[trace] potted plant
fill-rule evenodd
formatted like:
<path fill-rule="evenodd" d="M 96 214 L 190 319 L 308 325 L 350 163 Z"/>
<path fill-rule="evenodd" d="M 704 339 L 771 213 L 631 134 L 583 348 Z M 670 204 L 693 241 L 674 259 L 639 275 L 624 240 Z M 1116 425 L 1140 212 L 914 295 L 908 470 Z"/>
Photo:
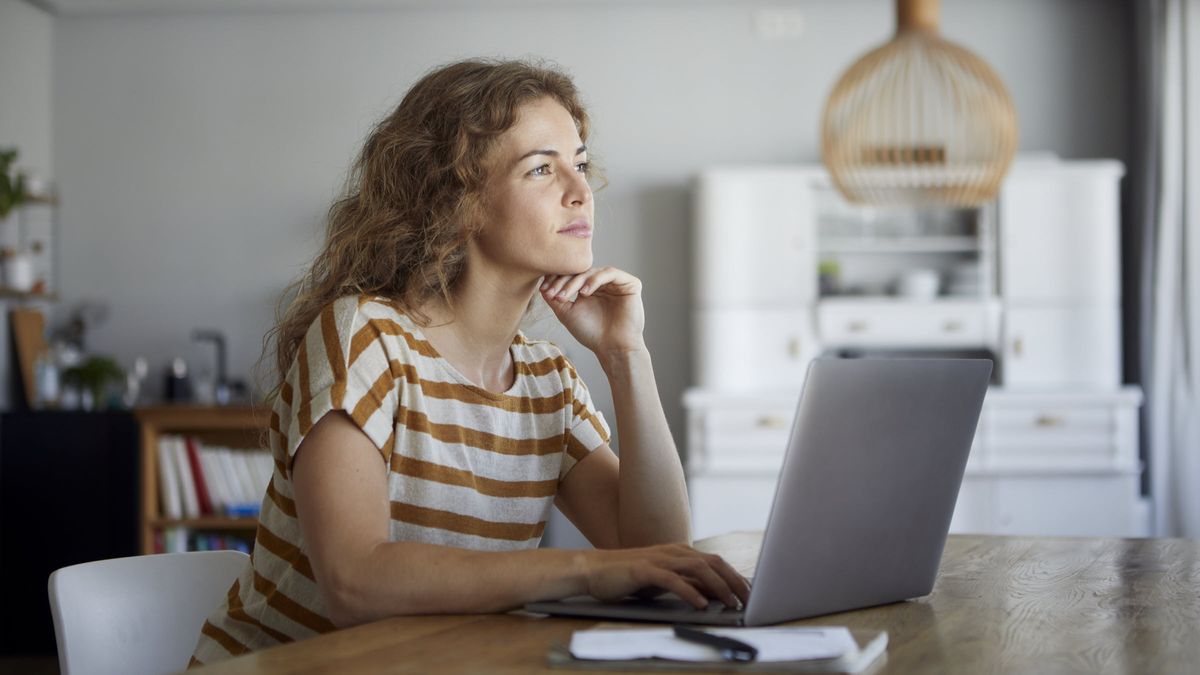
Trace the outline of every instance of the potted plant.
<path fill-rule="evenodd" d="M 11 211 L 22 203 L 25 199 L 25 193 L 24 176 L 20 174 L 10 175 L 11 169 L 18 155 L 18 151 L 15 147 L 5 150 L 0 150 L 0 221 L 6 219 Z"/>
<path fill-rule="evenodd" d="M 107 356 L 92 355 L 78 365 L 67 369 L 63 373 L 63 385 L 76 387 L 84 396 L 84 409 L 101 410 L 109 407 L 104 395 L 110 383 L 122 384 L 126 375 L 115 360 Z M 89 395 L 91 399 L 91 404 L 86 400 Z"/>

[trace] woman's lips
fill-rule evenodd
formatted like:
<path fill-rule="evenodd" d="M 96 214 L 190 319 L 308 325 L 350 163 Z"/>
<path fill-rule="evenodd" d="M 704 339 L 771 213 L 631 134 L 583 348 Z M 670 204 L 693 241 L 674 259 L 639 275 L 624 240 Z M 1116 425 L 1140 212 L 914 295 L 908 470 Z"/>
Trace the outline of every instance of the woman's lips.
<path fill-rule="evenodd" d="M 572 224 L 565 228 L 557 232 L 560 234 L 564 234 L 570 236 L 582 238 L 587 238 L 592 236 L 592 228 L 584 222 L 579 224 Z"/>

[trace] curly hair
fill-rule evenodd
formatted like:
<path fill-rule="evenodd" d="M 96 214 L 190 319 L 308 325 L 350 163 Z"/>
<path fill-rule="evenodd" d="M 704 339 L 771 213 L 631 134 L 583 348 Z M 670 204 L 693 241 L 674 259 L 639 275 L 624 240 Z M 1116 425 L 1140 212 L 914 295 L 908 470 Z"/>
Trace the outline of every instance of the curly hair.
<path fill-rule="evenodd" d="M 267 360 L 274 337 L 277 393 L 309 327 L 325 306 L 344 295 L 374 294 L 390 298 L 419 323 L 430 321 L 419 309 L 436 296 L 452 306 L 452 293 L 465 268 L 467 243 L 482 225 L 482 195 L 487 181 L 489 154 L 498 137 L 516 123 L 520 106 L 550 96 L 570 113 L 583 140 L 587 141 L 589 118 L 571 78 L 554 68 L 524 61 L 471 59 L 439 67 L 424 75 L 407 93 L 397 108 L 371 131 L 348 176 L 344 193 L 329 209 L 324 244 L 308 270 L 285 290 L 276 309 L 276 326 L 264 336 L 263 360 Z"/>

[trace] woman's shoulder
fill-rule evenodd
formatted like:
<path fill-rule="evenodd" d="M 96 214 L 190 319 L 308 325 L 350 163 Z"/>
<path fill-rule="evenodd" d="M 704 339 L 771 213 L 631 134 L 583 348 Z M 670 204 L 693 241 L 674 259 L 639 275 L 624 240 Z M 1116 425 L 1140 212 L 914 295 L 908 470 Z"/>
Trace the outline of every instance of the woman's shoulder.
<path fill-rule="evenodd" d="M 544 374 L 548 372 L 556 372 L 565 377 L 575 377 L 575 370 L 564 350 L 555 343 L 547 339 L 539 339 L 531 338 L 519 330 L 513 342 L 519 349 L 521 356 L 519 360 L 525 363 L 534 374 Z"/>
<path fill-rule="evenodd" d="M 317 341 L 326 345 L 340 344 L 344 350 L 349 349 L 355 353 L 362 351 L 370 343 L 378 341 L 408 343 L 419 342 L 420 331 L 401 305 L 393 299 L 375 295 L 344 295 L 326 303 L 310 323 L 306 340 L 310 342 Z"/>
<path fill-rule="evenodd" d="M 360 294 L 341 296 L 325 304 L 313 322 L 312 327 L 316 328 L 324 322 L 341 330 L 347 328 L 357 328 L 372 321 L 393 323 L 407 330 L 411 330 L 413 321 L 400 303 L 384 296 Z"/>

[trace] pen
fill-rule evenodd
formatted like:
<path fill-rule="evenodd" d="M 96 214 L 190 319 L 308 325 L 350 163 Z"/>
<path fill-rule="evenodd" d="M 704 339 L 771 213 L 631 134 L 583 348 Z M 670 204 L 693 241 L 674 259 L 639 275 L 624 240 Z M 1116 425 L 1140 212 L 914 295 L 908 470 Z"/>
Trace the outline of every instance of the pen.
<path fill-rule="evenodd" d="M 685 626 L 673 626 L 675 636 L 686 641 L 705 645 L 717 649 L 724 660 L 738 662 L 751 662 L 755 660 L 758 652 L 756 648 L 738 640 L 713 634 Z"/>

